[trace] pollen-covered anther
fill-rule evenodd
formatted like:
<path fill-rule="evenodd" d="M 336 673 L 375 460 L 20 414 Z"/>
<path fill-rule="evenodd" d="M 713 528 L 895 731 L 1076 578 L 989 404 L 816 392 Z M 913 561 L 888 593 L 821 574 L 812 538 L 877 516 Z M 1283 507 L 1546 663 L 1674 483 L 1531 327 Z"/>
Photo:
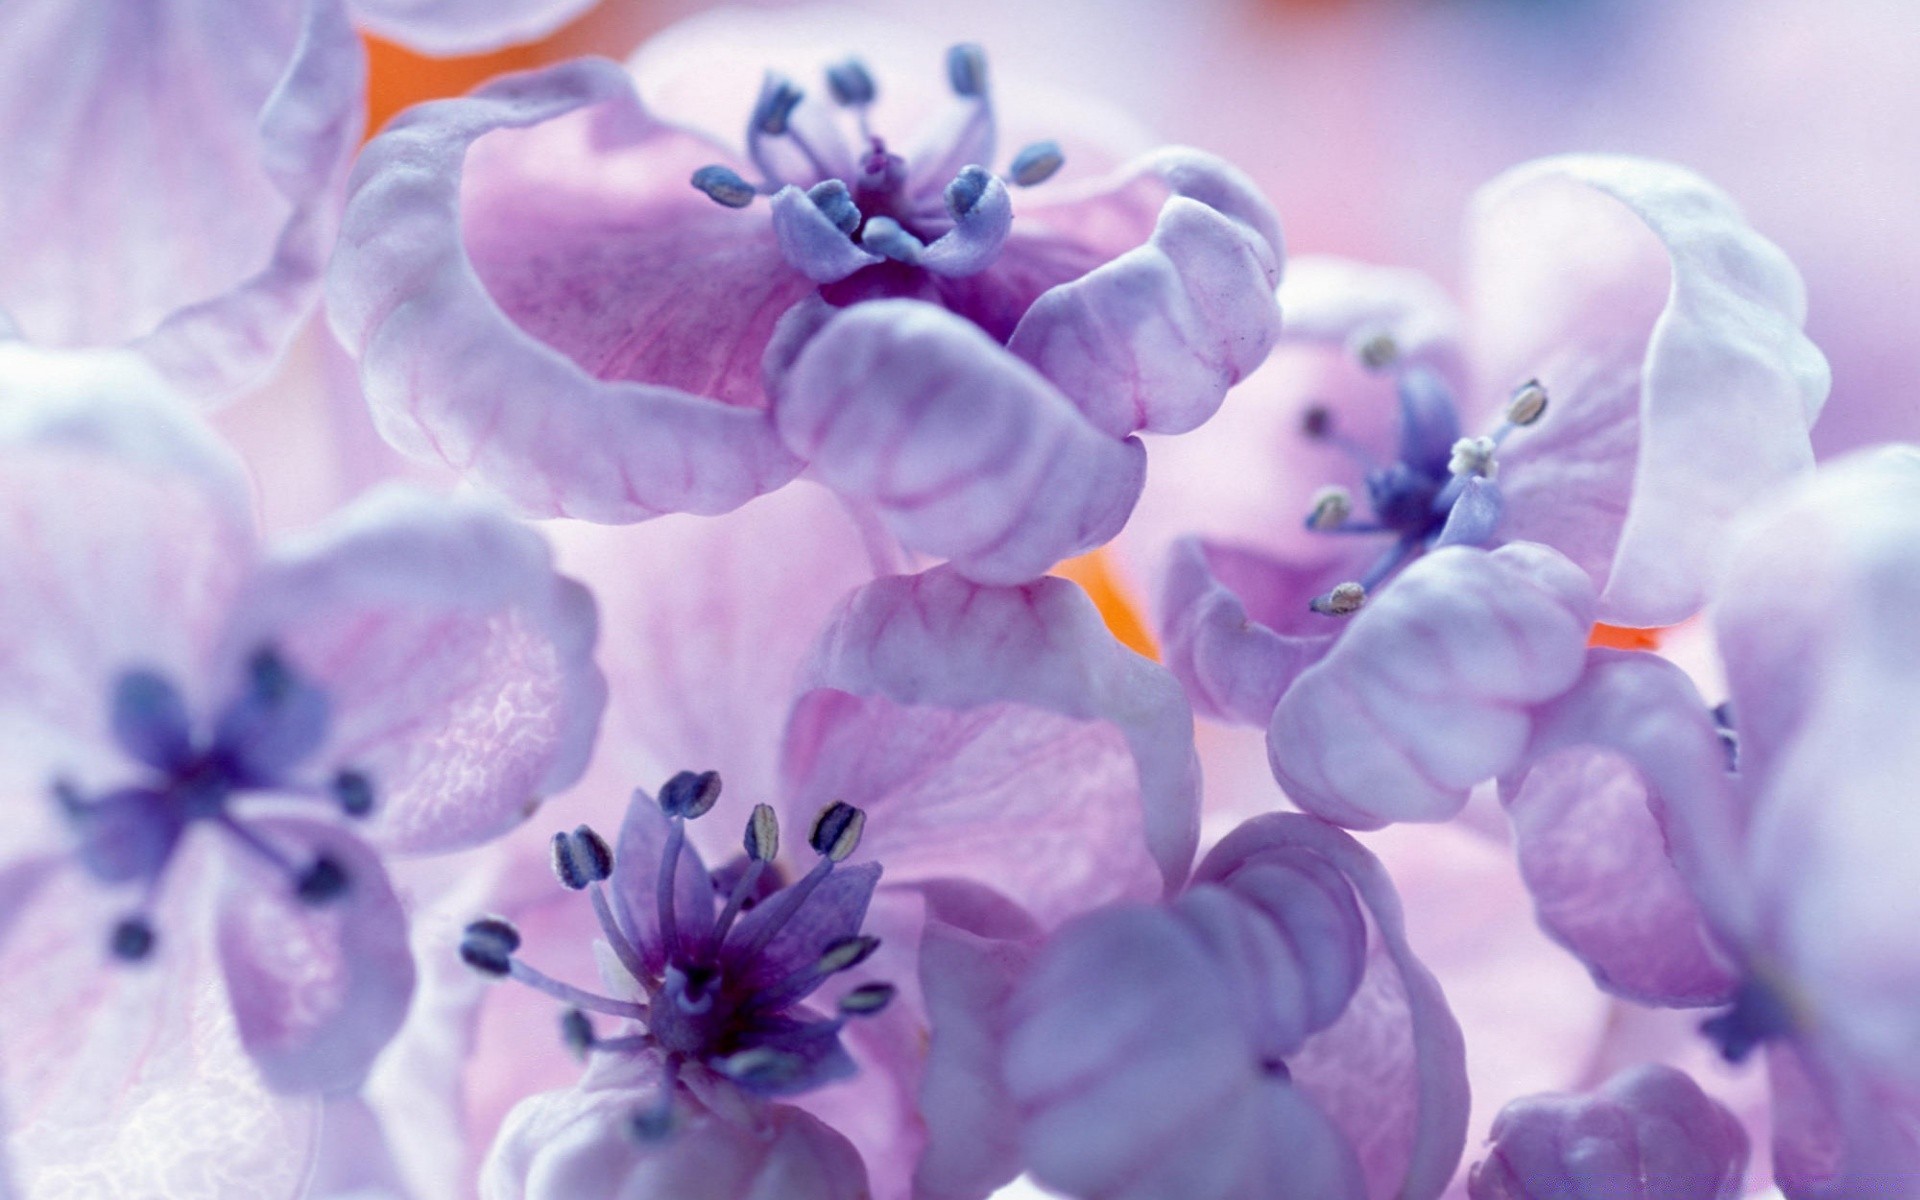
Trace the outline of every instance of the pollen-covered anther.
<path fill-rule="evenodd" d="M 809 844 L 818 853 L 836 863 L 843 861 L 857 849 L 864 827 L 866 816 L 863 810 L 839 801 L 834 801 L 821 810 L 809 832 Z"/>
<path fill-rule="evenodd" d="M 855 1017 L 874 1015 L 884 1010 L 891 1002 L 898 991 L 892 983 L 876 982 L 862 985 L 851 990 L 838 1001 L 838 1008 L 842 1014 Z"/>
<path fill-rule="evenodd" d="M 1064 163 L 1064 156 L 1059 143 L 1049 140 L 1029 144 L 1017 153 L 1010 164 L 1007 177 L 1014 183 L 1023 187 L 1035 186 L 1044 182 L 1060 170 Z"/>
<path fill-rule="evenodd" d="M 743 840 L 744 849 L 750 861 L 762 863 L 770 862 L 777 856 L 779 844 L 779 829 L 777 815 L 772 807 L 763 803 L 755 806 L 750 815 Z"/>
<path fill-rule="evenodd" d="M 459 948 L 459 955 L 469 966 L 486 974 L 503 977 L 512 971 L 512 955 L 521 945 L 520 935 L 512 924 L 500 918 L 483 918 L 469 924 L 464 931 Z"/>
<path fill-rule="evenodd" d="M 701 167 L 694 172 L 690 181 L 692 186 L 723 206 L 731 208 L 743 208 L 750 204 L 758 193 L 752 184 L 730 168 L 718 164 Z"/>
<path fill-rule="evenodd" d="M 1358 582 L 1349 581 L 1337 585 L 1326 594 L 1311 601 L 1309 607 L 1316 613 L 1333 616 L 1347 616 L 1361 609 L 1367 601 L 1367 589 Z"/>
<path fill-rule="evenodd" d="M 1334 486 L 1320 488 L 1315 494 L 1307 524 L 1309 529 L 1316 531 L 1329 531 L 1338 528 L 1348 520 L 1352 511 L 1352 497 L 1346 488 Z"/>
<path fill-rule="evenodd" d="M 712 1063 L 721 1074 L 754 1090 L 771 1090 L 800 1077 L 805 1069 L 805 1062 L 797 1055 L 765 1046 L 753 1046 Z"/>
<path fill-rule="evenodd" d="M 955 220 L 963 218 L 976 207 L 992 181 L 992 176 L 983 168 L 977 165 L 970 165 L 963 168 L 944 190 L 944 198 L 949 211 Z"/>
<path fill-rule="evenodd" d="M 781 136 L 788 133 L 791 115 L 805 94 L 788 79 L 770 73 L 765 82 L 752 118 L 753 125 L 759 132 L 768 136 Z"/>
<path fill-rule="evenodd" d="M 1506 420 L 1514 426 L 1523 427 L 1531 426 L 1541 419 L 1548 406 L 1548 391 L 1538 379 L 1531 379 L 1517 387 L 1508 404 Z"/>
<path fill-rule="evenodd" d="M 329 789 L 337 804 L 346 815 L 357 818 L 369 815 L 374 807 L 375 797 L 372 782 L 364 772 L 351 769 L 344 769 L 337 772 L 330 782 Z"/>
<path fill-rule="evenodd" d="M 815 206 L 841 233 L 851 235 L 859 226 L 862 215 L 847 185 L 839 179 L 827 179 L 808 189 L 807 196 Z"/>
<path fill-rule="evenodd" d="M 716 771 L 695 772 L 683 771 L 671 777 L 661 789 L 659 796 L 660 807 L 669 817 L 682 817 L 689 820 L 696 819 L 711 810 L 721 794 L 721 779 Z"/>
<path fill-rule="evenodd" d="M 866 961 L 880 945 L 880 938 L 868 935 L 856 935 L 837 940 L 825 950 L 815 966 L 819 974 L 833 974 L 850 969 Z"/>
<path fill-rule="evenodd" d="M 1477 477 L 1492 480 L 1497 474 L 1498 465 L 1495 459 L 1497 444 L 1491 437 L 1462 437 L 1452 445 L 1448 468 L 1450 473 L 1457 477 Z"/>
<path fill-rule="evenodd" d="M 1394 366 L 1401 358 L 1401 349 L 1397 340 L 1391 333 L 1384 331 L 1375 331 L 1357 338 L 1353 345 L 1353 353 L 1364 367 L 1372 371 L 1382 371 Z"/>

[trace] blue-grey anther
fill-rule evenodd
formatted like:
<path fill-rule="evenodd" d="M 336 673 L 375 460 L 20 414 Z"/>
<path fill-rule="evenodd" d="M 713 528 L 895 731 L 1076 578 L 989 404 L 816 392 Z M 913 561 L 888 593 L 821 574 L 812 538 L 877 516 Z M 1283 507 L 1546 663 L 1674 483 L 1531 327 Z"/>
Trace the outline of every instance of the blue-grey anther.
<path fill-rule="evenodd" d="M 350 877 L 344 867 L 334 858 L 321 854 L 299 875 L 295 885 L 296 896 L 303 902 L 312 906 L 320 906 L 331 902 L 346 894 L 350 884 Z"/>
<path fill-rule="evenodd" d="M 753 126 L 767 136 L 782 136 L 788 131 L 791 114 L 803 97 L 803 93 L 791 81 L 777 77 L 770 77 L 753 114 Z"/>
<path fill-rule="evenodd" d="M 580 890 L 610 877 L 612 864 L 611 851 L 604 840 L 589 827 L 583 825 L 570 833 L 557 831 L 551 841 L 552 867 L 560 882 L 570 890 Z"/>
<path fill-rule="evenodd" d="M 702 167 L 695 171 L 691 178 L 692 186 L 723 206 L 731 208 L 743 208 L 750 204 L 758 193 L 755 188 L 736 172 L 727 167 L 715 164 Z"/>
<path fill-rule="evenodd" d="M 1765 1042 L 1791 1034 L 1795 1028 L 1794 1016 L 1788 1005 L 1775 990 L 1766 984 L 1750 977 L 1739 985 L 1729 1009 L 1701 1023 L 1700 1031 L 1715 1044 L 1726 1062 L 1738 1064 Z"/>
<path fill-rule="evenodd" d="M 958 221 L 974 209 L 992 181 L 992 176 L 983 168 L 977 165 L 968 165 L 945 188 L 944 197 L 950 214 Z"/>
<path fill-rule="evenodd" d="M 861 214 L 845 182 L 836 178 L 822 181 L 807 190 L 808 197 L 820 211 L 841 233 L 851 235 L 860 224 Z"/>
<path fill-rule="evenodd" d="M 496 918 L 483 918 L 469 924 L 464 931 L 459 948 L 460 958 L 470 966 L 487 974 L 504 977 L 511 971 L 513 953 L 520 947 L 520 937 L 516 929 L 506 921 Z"/>
<path fill-rule="evenodd" d="M 861 245 L 868 251 L 896 261 L 912 264 L 917 262 L 926 245 L 894 220 L 886 217 L 876 217 L 869 220 L 861 237 Z"/>
<path fill-rule="evenodd" d="M 330 783 L 330 790 L 341 809 L 347 816 L 364 817 L 372 811 L 375 799 L 372 783 L 365 773 L 349 769 L 337 772 Z"/>
<path fill-rule="evenodd" d="M 1063 152 L 1057 142 L 1048 140 L 1030 144 L 1017 153 L 1009 166 L 1008 177 L 1015 184 L 1025 187 L 1037 185 L 1052 177 L 1064 164 Z"/>
<path fill-rule="evenodd" d="M 779 834 L 777 815 L 771 807 L 765 804 L 756 804 L 747 823 L 744 839 L 744 849 L 749 859 L 756 862 L 771 862 L 778 854 Z"/>
<path fill-rule="evenodd" d="M 955 93 L 963 97 L 978 97 L 984 95 L 987 86 L 986 71 L 986 57 L 983 48 L 974 43 L 963 43 L 949 48 L 947 55 L 947 66 L 950 85 Z"/>
<path fill-rule="evenodd" d="M 577 1054 L 583 1055 L 595 1046 L 597 1035 L 590 1018 L 580 1008 L 570 1008 L 563 1013 L 561 1020 L 562 1041 Z"/>
<path fill-rule="evenodd" d="M 838 104 L 848 107 L 858 107 L 871 104 L 875 98 L 877 90 L 874 80 L 863 62 L 857 58 L 850 58 L 828 67 L 826 73 L 829 90 Z"/>
<path fill-rule="evenodd" d="M 151 954 L 157 938 L 151 924 L 142 917 L 132 916 L 118 921 L 110 934 L 109 948 L 114 957 L 124 962 L 137 962 L 146 960 Z"/>
<path fill-rule="evenodd" d="M 818 853 L 837 863 L 845 860 L 857 847 L 865 824 L 865 812 L 839 800 L 824 807 L 816 818 L 809 835 L 809 844 Z"/>
<path fill-rule="evenodd" d="M 838 1007 L 842 1013 L 851 1016 L 867 1016 L 875 1014 L 886 1008 L 894 998 L 897 989 L 891 984 L 882 982 L 865 984 L 850 991 L 839 1000 Z"/>
<path fill-rule="evenodd" d="M 831 974 L 850 969 L 865 961 L 879 947 L 880 939 L 869 935 L 858 935 L 840 939 L 828 946 L 815 966 L 820 974 Z"/>
<path fill-rule="evenodd" d="M 721 779 L 716 771 L 697 772 L 682 771 L 670 778 L 662 788 L 659 797 L 659 805 L 667 815 L 695 819 L 709 811 L 718 800 L 721 790 Z"/>

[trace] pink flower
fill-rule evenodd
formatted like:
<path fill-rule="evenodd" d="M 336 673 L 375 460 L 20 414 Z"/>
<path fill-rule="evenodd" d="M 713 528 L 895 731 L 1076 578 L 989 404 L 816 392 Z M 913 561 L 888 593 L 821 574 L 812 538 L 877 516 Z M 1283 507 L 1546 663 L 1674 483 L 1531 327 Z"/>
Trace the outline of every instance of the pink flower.
<path fill-rule="evenodd" d="M 314 1104 L 272 1095 L 352 1090 L 402 1021 L 415 978 L 404 915 L 378 853 L 431 854 L 482 842 L 524 820 L 530 801 L 568 784 L 586 763 L 605 689 L 593 663 L 594 607 L 580 586 L 555 575 L 540 539 L 490 510 L 394 491 L 377 494 L 322 528 L 263 551 L 254 543 L 243 475 L 132 357 L 59 354 L 5 346 L 0 596 L 0 723 L 15 820 L 1 877 L 9 900 L 0 950 L 0 1039 L 12 1167 L 24 1182 L 88 1181 L 140 1193 L 192 1175 L 213 1195 L 293 1194 L 314 1128 Z"/>
<path fill-rule="evenodd" d="M 532 512 L 625 523 L 669 512 L 721 513 L 808 470 L 839 493 L 874 508 L 895 537 L 983 582 L 1016 583 L 1113 536 L 1130 512 L 1145 473 L 1139 432 L 1185 432 L 1207 420 L 1231 385 L 1261 361 L 1276 335 L 1280 237 L 1272 211 L 1232 168 L 1196 151 L 1163 150 L 1095 180 L 1044 186 L 1017 206 L 1009 189 L 1045 182 L 1063 157 L 1058 142 L 1031 145 L 999 169 L 985 55 L 962 45 L 945 62 L 946 111 L 905 141 L 880 110 L 896 85 L 909 99 L 936 64 L 876 73 L 854 58 L 830 67 L 824 96 L 770 74 L 748 118 L 743 158 L 646 111 L 625 71 L 589 60 L 495 82 L 468 99 L 423 106 L 395 123 L 362 157 L 328 291 L 334 329 L 357 357 L 383 433 L 410 455 L 443 459 Z"/>

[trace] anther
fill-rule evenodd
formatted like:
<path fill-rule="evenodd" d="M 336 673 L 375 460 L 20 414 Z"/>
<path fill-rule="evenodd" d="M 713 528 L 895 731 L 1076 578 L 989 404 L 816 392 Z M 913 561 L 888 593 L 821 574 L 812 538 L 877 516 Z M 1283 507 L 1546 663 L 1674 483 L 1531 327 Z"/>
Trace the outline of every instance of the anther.
<path fill-rule="evenodd" d="M 1013 183 L 1023 187 L 1035 186 L 1052 177 L 1064 164 L 1064 155 L 1057 142 L 1047 140 L 1030 144 L 1017 153 L 1009 166 L 1008 177 Z"/>
<path fill-rule="evenodd" d="M 1361 583 L 1349 581 L 1337 585 L 1328 593 L 1311 601 L 1309 606 L 1312 611 L 1323 615 L 1346 616 L 1358 611 L 1367 601 L 1367 591 Z"/>
<path fill-rule="evenodd" d="M 828 67 L 826 73 L 829 90 L 838 104 L 847 107 L 861 107 L 872 103 L 876 95 L 876 85 L 870 73 L 862 61 L 857 58 L 850 57 L 842 62 Z"/>
<path fill-rule="evenodd" d="M 731 208 L 743 208 L 750 204 L 757 195 L 756 189 L 746 180 L 732 169 L 722 165 L 715 164 L 701 167 L 693 173 L 690 181 L 692 186 L 723 206 Z"/>
<path fill-rule="evenodd" d="M 753 114 L 753 125 L 760 133 L 770 136 L 781 136 L 788 132 L 791 114 L 804 95 L 791 81 L 771 74 L 763 86 L 762 94 Z"/>
<path fill-rule="evenodd" d="M 829 945 L 816 964 L 815 970 L 820 974 L 828 975 L 847 970 L 867 960 L 880 945 L 880 938 L 867 935 L 857 935 L 838 939 Z"/>
<path fill-rule="evenodd" d="M 867 224 L 861 238 L 862 247 L 883 257 L 910 264 L 916 263 L 925 247 L 919 239 L 907 231 L 895 220 L 885 217 L 873 217 Z"/>
<path fill-rule="evenodd" d="M 847 186 L 842 180 L 836 178 L 823 181 L 808 189 L 807 196 L 820 211 L 841 233 L 851 235 L 860 224 L 861 214 Z"/>
<path fill-rule="evenodd" d="M 1497 475 L 1497 463 L 1494 456 L 1498 445 L 1491 437 L 1462 437 L 1453 444 L 1448 466 L 1449 473 L 1456 477 L 1475 477 L 1491 479 Z"/>
<path fill-rule="evenodd" d="M 721 792 L 721 780 L 717 771 L 694 772 L 682 771 L 670 778 L 662 788 L 659 797 L 660 808 L 669 816 L 696 819 L 709 811 L 717 801 Z"/>
<path fill-rule="evenodd" d="M 251 687 L 262 698 L 270 702 L 277 702 L 285 698 L 295 685 L 295 674 L 272 646 L 261 646 L 249 657 L 248 670 Z"/>
<path fill-rule="evenodd" d="M 522 943 L 517 930 L 507 921 L 497 918 L 484 918 L 470 923 L 463 932 L 459 953 L 462 960 L 475 969 L 487 974 L 503 977 L 509 974 L 512 968 L 512 956 Z"/>
<path fill-rule="evenodd" d="M 1354 352 L 1363 366 L 1372 371 L 1381 371 L 1393 366 L 1401 356 L 1400 346 L 1392 334 L 1384 331 L 1377 331 L 1363 338 L 1355 345 Z"/>
<path fill-rule="evenodd" d="M 345 769 L 336 773 L 330 783 L 329 788 L 337 804 L 346 815 L 357 818 L 366 816 L 371 812 L 375 801 L 373 786 L 368 776 L 359 770 Z"/>
<path fill-rule="evenodd" d="M 772 861 L 778 854 L 779 834 L 777 815 L 771 807 L 763 803 L 755 806 L 748 820 L 743 841 L 746 854 L 750 860 L 762 863 Z"/>
<path fill-rule="evenodd" d="M 1312 440 L 1321 440 L 1327 437 L 1333 432 L 1334 420 L 1331 410 L 1324 404 L 1314 404 L 1307 408 L 1301 415 L 1301 434 Z"/>
<path fill-rule="evenodd" d="M 1308 529 L 1316 531 L 1329 531 L 1338 528 L 1348 520 L 1352 511 L 1352 498 L 1347 489 L 1335 486 L 1322 487 L 1315 493 L 1307 523 Z"/>
<path fill-rule="evenodd" d="M 771 1090 L 797 1079 L 804 1070 L 805 1063 L 798 1055 L 764 1046 L 753 1046 L 730 1055 L 711 1064 L 720 1073 L 750 1089 Z"/>
<path fill-rule="evenodd" d="M 556 832 L 551 841 L 552 867 L 560 882 L 570 890 L 582 890 L 611 876 L 612 853 L 604 840 L 588 826 L 582 825 L 572 832 Z"/>
<path fill-rule="evenodd" d="M 674 1115 L 670 1098 L 665 1098 L 657 1105 L 636 1110 L 629 1119 L 628 1126 L 629 1132 L 635 1139 L 644 1143 L 656 1143 L 671 1135 L 674 1122 Z"/>
<path fill-rule="evenodd" d="M 836 863 L 843 861 L 852 854 L 859 844 L 866 817 L 864 811 L 840 801 L 835 801 L 822 809 L 814 822 L 809 834 L 809 844 L 818 853 Z"/>
<path fill-rule="evenodd" d="M 879 1013 L 889 1005 L 895 996 L 897 990 L 893 984 L 882 982 L 864 984 L 851 990 L 838 1001 L 839 1011 L 848 1016 L 867 1016 Z"/>
<path fill-rule="evenodd" d="M 1518 387 L 1509 401 L 1506 417 L 1507 421 L 1516 426 L 1525 427 L 1536 423 L 1544 414 L 1548 405 L 1548 392 L 1538 379 L 1531 379 Z"/>
<path fill-rule="evenodd" d="M 945 189 L 944 196 L 949 212 L 956 221 L 964 217 L 979 203 L 992 180 L 992 176 L 983 168 L 977 165 L 969 165 L 961 170 Z"/>
<path fill-rule="evenodd" d="M 136 915 L 123 918 L 114 925 L 109 940 L 109 949 L 113 957 L 123 962 L 133 963 L 143 961 L 151 955 L 157 940 L 157 936 L 151 925 L 145 918 Z"/>
<path fill-rule="evenodd" d="M 593 1049 L 597 1041 L 597 1036 L 591 1020 L 585 1012 L 578 1008 L 569 1008 L 562 1014 L 560 1025 L 563 1042 L 578 1056 L 583 1056 Z"/>
<path fill-rule="evenodd" d="M 983 96 L 986 90 L 986 57 L 983 48 L 973 42 L 952 46 L 947 52 L 947 68 L 949 81 L 953 91 L 960 96 L 971 98 Z"/>
<path fill-rule="evenodd" d="M 350 884 L 350 877 L 344 866 L 335 857 L 322 853 L 300 873 L 295 886 L 296 895 L 304 904 L 318 906 L 332 902 L 346 893 Z"/>

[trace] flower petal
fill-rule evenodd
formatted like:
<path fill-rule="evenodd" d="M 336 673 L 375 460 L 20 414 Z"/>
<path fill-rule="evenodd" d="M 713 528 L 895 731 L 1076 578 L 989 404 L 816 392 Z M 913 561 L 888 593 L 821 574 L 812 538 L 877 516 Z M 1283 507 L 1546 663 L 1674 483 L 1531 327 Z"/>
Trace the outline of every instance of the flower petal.
<path fill-rule="evenodd" d="M 660 907 L 660 873 L 666 863 L 671 824 L 653 797 L 643 789 L 634 789 L 616 842 L 611 890 L 613 906 L 622 928 L 631 938 L 649 972 L 659 976 L 667 961 Z M 674 863 L 674 927 L 682 946 L 708 937 L 715 925 L 715 888 L 697 850 L 684 839 Z"/>
<path fill-rule="evenodd" d="M 1282 254 L 1277 221 L 1251 184 L 1225 164 L 1193 151 L 1169 151 L 1153 157 L 1150 164 L 1172 190 L 1148 242 L 1037 298 L 1008 341 L 1008 349 L 1040 370 L 1068 396 L 1097 428 L 1118 439 L 1140 431 L 1179 433 L 1194 429 L 1214 414 L 1228 390 L 1262 362 L 1278 337 L 1279 310 L 1272 293 L 1280 279 Z"/>
<path fill-rule="evenodd" d="M 657 195 L 635 188 L 634 177 L 667 183 L 721 153 L 645 114 L 625 73 L 603 61 L 583 60 L 494 82 L 470 98 L 420 106 L 368 145 L 356 170 L 339 248 L 329 272 L 328 312 L 341 341 L 361 360 L 362 379 L 383 435 L 408 454 L 447 462 L 534 513 L 627 522 L 671 511 L 721 512 L 788 481 L 799 469 L 759 410 L 759 359 L 775 320 L 809 285 L 782 265 L 764 217 L 719 208 L 689 186 Z"/>
<path fill-rule="evenodd" d="M 218 906 L 217 945 L 241 1039 L 270 1087 L 281 1092 L 346 1091 L 359 1087 L 374 1058 L 401 1027 L 413 989 L 414 971 L 405 915 L 379 860 L 366 844 L 333 826 L 286 818 L 257 821 L 254 831 L 302 866 L 323 854 L 340 865 L 348 880 L 343 894 L 323 904 L 304 904 L 280 869 L 246 852 L 229 855 L 232 876 Z"/>
<path fill-rule="evenodd" d="M 1198 793 L 1190 710 L 1170 674 L 1115 642 L 1085 594 L 1065 580 L 1046 578 L 1019 588 L 987 588 L 942 567 L 918 576 L 882 579 L 854 593 L 822 634 L 807 678 L 816 690 L 797 707 L 786 745 L 787 803 L 803 812 L 833 797 L 873 807 L 861 852 L 886 863 L 891 881 L 964 874 L 1001 892 L 1048 924 L 1093 902 L 1080 893 L 1089 886 L 1105 896 L 1150 894 L 1183 878 L 1197 841 Z M 1010 853 L 1009 830 L 1028 848 L 1047 838 L 1047 852 Z M 874 775 L 861 765 L 870 752 Z"/>
<path fill-rule="evenodd" d="M 377 35 L 434 57 L 471 55 L 539 39 L 593 6 L 596 0 L 349 0 L 357 23 Z"/>
<path fill-rule="evenodd" d="M 440 852 L 494 837 L 525 818 L 539 799 L 569 785 L 584 770 L 604 702 L 605 684 L 591 658 L 597 624 L 591 600 L 579 585 L 553 573 L 548 549 L 537 534 L 482 504 L 438 500 L 399 488 L 377 492 L 317 531 L 278 547 L 242 600 L 226 640 L 236 658 L 270 644 L 329 695 L 333 726 L 321 756 L 328 764 L 364 772 L 374 784 L 376 807 L 368 835 L 391 852 Z"/>
<path fill-rule="evenodd" d="M 365 57 L 337 0 L 246 7 L 239 11 L 204 0 L 169 0 L 108 13 L 42 0 L 24 0 L 0 16 L 0 158 L 43 168 L 9 171 L 0 188 L 0 300 L 32 340 L 66 346 L 131 345 L 198 399 L 231 392 L 268 369 L 311 306 L 337 218 L 335 195 L 364 123 Z"/>
<path fill-rule="evenodd" d="M 892 532 L 911 548 L 950 558 L 958 569 L 985 582 L 1010 583 L 1032 578 L 1060 559 L 1100 545 L 1119 530 L 1139 493 L 1145 469 L 1145 452 L 1137 440 L 1116 441 L 1092 427 L 1050 383 L 962 318 L 920 301 L 892 300 L 857 304 L 829 322 L 804 348 L 785 377 L 773 410 L 782 438 L 835 491 L 873 503 Z"/>
<path fill-rule="evenodd" d="M 1662 163 L 1625 158 L 1561 157 L 1527 164 L 1492 182 L 1475 201 L 1471 278 L 1481 386 L 1500 396 L 1528 379 L 1539 379 L 1551 395 L 1548 417 L 1510 440 L 1501 453 L 1510 538 L 1541 541 L 1559 548 L 1593 576 L 1601 588 L 1600 619 L 1630 625 L 1671 625 L 1699 609 L 1728 522 L 1756 498 L 1811 467 L 1808 428 L 1822 407 L 1829 381 L 1825 360 L 1801 332 L 1806 301 L 1800 278 L 1778 249 L 1750 228 L 1723 194 L 1690 172 Z"/>
<path fill-rule="evenodd" d="M 883 261 L 880 256 L 856 246 L 847 234 L 833 223 L 802 188 L 789 184 L 774 195 L 770 202 L 772 226 L 785 262 L 814 283 L 827 284 L 843 279 L 864 267 Z"/>
<path fill-rule="evenodd" d="M 1398 820 L 1447 820 L 1458 811 L 1473 786 L 1516 765 L 1531 730 L 1526 708 L 1564 692 L 1579 677 L 1591 615 L 1592 586 L 1568 561 L 1546 547 L 1515 544 L 1490 553 L 1457 546 L 1423 556 L 1371 599 L 1324 658 L 1300 674 L 1273 714 L 1268 741 L 1274 774 L 1293 800 L 1308 811 L 1354 828 L 1374 828 Z"/>

